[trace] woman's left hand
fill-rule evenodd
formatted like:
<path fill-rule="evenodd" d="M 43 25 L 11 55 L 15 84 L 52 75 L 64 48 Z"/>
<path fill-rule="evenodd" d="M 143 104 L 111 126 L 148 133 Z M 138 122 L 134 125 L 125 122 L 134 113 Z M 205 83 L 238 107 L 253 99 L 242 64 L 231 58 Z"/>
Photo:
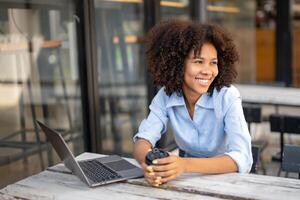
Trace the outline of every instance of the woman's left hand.
<path fill-rule="evenodd" d="M 181 157 L 179 157 L 175 155 L 171 155 L 165 158 L 157 159 L 153 162 L 152 168 L 156 177 L 161 177 L 161 183 L 165 183 L 170 181 L 174 179 L 181 174 L 186 171 L 186 166 L 185 159 Z"/>

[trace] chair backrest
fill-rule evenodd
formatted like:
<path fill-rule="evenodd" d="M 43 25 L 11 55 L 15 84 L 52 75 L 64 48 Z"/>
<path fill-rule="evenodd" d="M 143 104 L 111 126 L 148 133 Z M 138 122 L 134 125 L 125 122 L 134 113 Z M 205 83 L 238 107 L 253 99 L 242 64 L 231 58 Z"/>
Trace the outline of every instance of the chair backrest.
<path fill-rule="evenodd" d="M 300 134 L 300 116 L 291 116 L 279 114 L 272 114 L 269 119 L 271 128 L 271 131 L 274 132 L 291 133 Z"/>
<path fill-rule="evenodd" d="M 282 168 L 283 171 L 291 172 L 295 172 L 300 173 L 300 146 L 294 145 L 284 145 L 283 155 Z"/>
<path fill-rule="evenodd" d="M 259 147 L 255 145 L 252 145 L 252 151 L 253 163 L 251 168 L 250 173 L 256 173 L 257 167 L 257 162 L 259 155 L 258 156 L 259 152 Z"/>
<path fill-rule="evenodd" d="M 248 124 L 249 123 L 260 123 L 262 119 L 261 118 L 261 106 L 256 104 L 243 104 L 243 110 L 245 118 Z"/>

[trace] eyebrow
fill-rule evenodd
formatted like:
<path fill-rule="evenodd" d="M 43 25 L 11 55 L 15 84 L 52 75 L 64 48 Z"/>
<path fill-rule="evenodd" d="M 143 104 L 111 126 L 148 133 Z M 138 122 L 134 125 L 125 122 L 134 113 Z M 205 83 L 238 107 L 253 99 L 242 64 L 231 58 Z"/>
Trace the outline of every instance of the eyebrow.
<path fill-rule="evenodd" d="M 192 59 L 204 59 L 206 58 L 195 56 L 193 56 Z M 216 58 L 211 58 L 213 59 L 209 59 L 212 60 L 219 60 Z"/>

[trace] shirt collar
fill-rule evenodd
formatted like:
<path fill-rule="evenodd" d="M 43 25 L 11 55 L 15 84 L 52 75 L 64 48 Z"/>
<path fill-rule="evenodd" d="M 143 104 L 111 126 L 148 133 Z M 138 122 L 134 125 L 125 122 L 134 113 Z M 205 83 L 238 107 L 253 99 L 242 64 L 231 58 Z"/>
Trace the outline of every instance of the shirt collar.
<path fill-rule="evenodd" d="M 205 107 L 203 108 L 213 109 L 213 97 L 209 96 L 208 93 L 204 93 L 198 100 L 196 103 L 196 106 Z M 185 104 L 184 98 L 183 96 L 179 96 L 175 93 L 172 93 L 172 94 L 169 99 L 167 103 L 166 108 L 168 108 L 176 106 L 184 106 Z"/>
<path fill-rule="evenodd" d="M 185 102 L 183 96 L 178 96 L 175 92 L 173 93 L 172 94 L 169 99 L 166 106 L 167 108 L 175 106 L 184 106 L 185 104 Z"/>
<path fill-rule="evenodd" d="M 213 109 L 214 108 L 213 103 L 213 98 L 211 95 L 210 97 L 208 93 L 204 93 L 198 100 L 196 103 L 196 105 L 202 107 L 210 109 Z"/>

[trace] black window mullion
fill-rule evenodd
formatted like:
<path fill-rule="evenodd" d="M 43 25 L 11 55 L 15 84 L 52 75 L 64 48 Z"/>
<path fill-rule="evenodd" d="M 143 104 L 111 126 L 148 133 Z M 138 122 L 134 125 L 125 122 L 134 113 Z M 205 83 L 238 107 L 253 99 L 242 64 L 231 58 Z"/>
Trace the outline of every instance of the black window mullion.
<path fill-rule="evenodd" d="M 160 19 L 160 0 L 144 0 L 144 29 L 145 35 Z M 154 85 L 152 79 L 147 72 L 147 70 L 145 70 L 145 74 L 147 87 L 147 105 L 151 105 L 150 104 L 157 91 L 157 89 Z"/>
<path fill-rule="evenodd" d="M 94 21 L 95 11 L 94 4 L 93 0 L 77 0 L 77 11 L 79 18 L 79 22 L 77 27 L 78 37 L 79 60 L 81 91 L 81 95 L 83 112 L 83 122 L 85 145 L 85 150 L 91 152 L 102 152 L 102 146 L 98 145 L 98 135 L 100 128 L 99 107 L 98 98 L 99 100 L 98 89 L 98 78 L 96 54 L 96 42 L 95 25 Z"/>
<path fill-rule="evenodd" d="M 292 82 L 292 43 L 291 20 L 291 14 L 290 10 L 291 4 L 291 0 L 287 0 L 283 1 L 281 0 L 277 0 L 276 3 L 277 12 L 276 21 L 276 81 L 280 83 L 282 83 L 286 86 L 291 86 Z"/>
<path fill-rule="evenodd" d="M 191 19 L 195 21 L 199 21 L 199 22 L 203 23 L 207 21 L 207 8 L 208 0 L 190 0 L 190 7 Z"/>

